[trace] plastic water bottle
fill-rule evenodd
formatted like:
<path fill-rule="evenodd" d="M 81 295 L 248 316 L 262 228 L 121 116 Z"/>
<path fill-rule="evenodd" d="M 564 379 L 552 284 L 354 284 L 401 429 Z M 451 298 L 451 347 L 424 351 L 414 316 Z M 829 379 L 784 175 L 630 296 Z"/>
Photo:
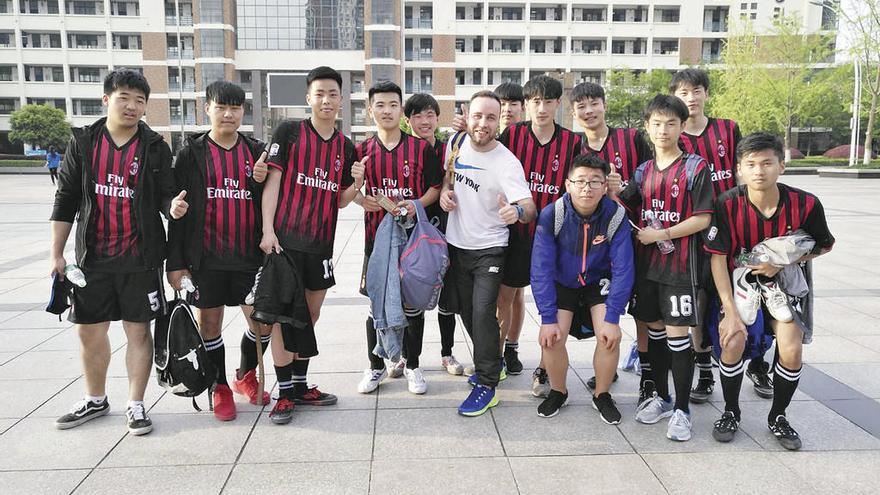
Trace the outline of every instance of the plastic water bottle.
<path fill-rule="evenodd" d="M 188 293 L 192 293 L 196 291 L 196 288 L 189 276 L 183 276 L 181 279 L 181 287 L 184 291 Z"/>
<path fill-rule="evenodd" d="M 663 232 L 664 228 L 660 221 L 650 209 L 644 212 L 645 219 L 651 228 Z M 668 239 L 662 239 L 657 241 L 657 246 L 662 254 L 668 254 L 674 251 L 675 249 L 674 243 Z"/>
<path fill-rule="evenodd" d="M 769 262 L 770 258 L 768 254 L 762 254 L 751 252 L 745 252 L 747 253 L 742 253 L 736 256 L 735 261 L 735 265 L 738 267 L 743 267 L 748 265 L 753 266 L 763 263 Z"/>
<path fill-rule="evenodd" d="M 78 287 L 82 288 L 86 286 L 87 284 L 84 273 L 82 271 L 76 264 L 69 264 L 65 266 L 64 272 L 65 278 Z"/>

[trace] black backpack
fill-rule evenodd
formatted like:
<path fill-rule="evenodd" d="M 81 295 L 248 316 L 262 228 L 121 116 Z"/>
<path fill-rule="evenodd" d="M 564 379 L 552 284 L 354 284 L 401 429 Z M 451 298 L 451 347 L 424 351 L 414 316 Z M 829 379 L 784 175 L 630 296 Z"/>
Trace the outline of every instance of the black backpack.
<path fill-rule="evenodd" d="M 210 389 L 215 380 L 217 371 L 207 355 L 207 351 L 191 309 L 185 300 L 178 298 L 169 304 L 170 308 L 156 320 L 154 341 L 157 378 L 159 385 L 175 395 L 193 398 L 193 408 L 200 410 L 195 401 L 195 397 Z"/>

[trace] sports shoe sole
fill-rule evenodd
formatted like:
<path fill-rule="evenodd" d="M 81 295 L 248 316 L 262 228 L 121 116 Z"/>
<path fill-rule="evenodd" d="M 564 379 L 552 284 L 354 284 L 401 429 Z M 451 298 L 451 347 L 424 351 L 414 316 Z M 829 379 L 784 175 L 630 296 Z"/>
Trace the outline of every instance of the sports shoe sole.
<path fill-rule="evenodd" d="M 292 420 L 292 415 L 288 416 L 282 417 L 273 416 L 269 416 L 272 423 L 278 425 L 282 425 L 289 424 Z"/>
<path fill-rule="evenodd" d="M 217 420 L 225 422 L 235 420 L 238 414 L 234 413 L 230 415 L 224 416 L 217 414 L 216 409 L 214 412 L 214 416 Z"/>
<path fill-rule="evenodd" d="M 485 407 L 477 411 L 468 412 L 464 412 L 459 409 L 459 414 L 464 416 L 471 417 L 475 417 L 480 416 L 487 412 L 491 408 L 498 406 L 499 402 L 497 394 Z"/>
<path fill-rule="evenodd" d="M 294 405 L 313 406 L 327 406 L 336 404 L 338 402 L 338 398 L 335 396 L 331 396 L 333 397 L 321 400 L 315 400 L 293 399 Z"/>
<path fill-rule="evenodd" d="M 154 426 L 150 425 L 145 427 L 136 428 L 128 427 L 128 432 L 135 436 L 140 436 L 145 435 L 151 432 Z"/>
<path fill-rule="evenodd" d="M 598 408 L 594 402 L 592 406 L 599 414 L 600 419 L 605 423 L 609 425 L 616 425 L 620 424 L 622 417 L 616 421 L 608 421 L 601 412 Z"/>
<path fill-rule="evenodd" d="M 721 443 L 728 443 L 734 440 L 736 432 L 719 432 L 713 429 L 712 435 L 715 440 Z"/>
<path fill-rule="evenodd" d="M 107 415 L 111 409 L 108 406 L 106 409 L 99 411 L 89 415 L 85 416 L 74 421 L 64 423 L 60 423 L 56 422 L 55 425 L 56 429 L 63 430 L 70 429 L 74 428 L 94 419 Z"/>
<path fill-rule="evenodd" d="M 672 409 L 671 411 L 661 413 L 655 420 L 651 421 L 647 421 L 641 420 L 636 415 L 635 421 L 636 421 L 642 424 L 649 424 L 647 425 L 655 424 L 659 422 L 664 419 L 669 418 L 673 413 Z"/>
<path fill-rule="evenodd" d="M 687 437 L 674 437 L 667 433 L 667 438 L 673 441 L 680 442 L 684 442 L 688 441 L 692 438 L 692 434 L 688 434 Z"/>
<path fill-rule="evenodd" d="M 541 413 L 539 410 L 537 413 L 538 416 L 544 418 L 551 418 L 559 414 L 560 410 L 567 405 L 568 401 L 567 397 L 562 404 L 551 414 L 546 415 Z"/>
<path fill-rule="evenodd" d="M 696 393 L 692 390 L 689 395 L 690 402 L 700 404 L 708 402 L 710 400 L 712 393 L 710 392 L 707 393 L 703 392 Z"/>

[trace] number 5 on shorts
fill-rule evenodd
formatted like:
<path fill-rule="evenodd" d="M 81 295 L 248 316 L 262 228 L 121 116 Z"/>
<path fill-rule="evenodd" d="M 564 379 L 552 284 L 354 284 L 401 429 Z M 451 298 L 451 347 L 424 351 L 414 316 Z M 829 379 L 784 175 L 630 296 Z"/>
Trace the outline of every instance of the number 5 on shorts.
<path fill-rule="evenodd" d="M 670 314 L 672 317 L 691 316 L 693 312 L 692 301 L 692 297 L 689 295 L 683 295 L 679 297 L 672 295 L 674 296 L 670 296 L 671 309 Z"/>
<path fill-rule="evenodd" d="M 151 311 L 155 312 L 159 311 L 160 307 L 161 307 L 158 295 L 158 291 L 154 291 L 149 293 L 148 294 L 148 298 L 150 306 Z"/>

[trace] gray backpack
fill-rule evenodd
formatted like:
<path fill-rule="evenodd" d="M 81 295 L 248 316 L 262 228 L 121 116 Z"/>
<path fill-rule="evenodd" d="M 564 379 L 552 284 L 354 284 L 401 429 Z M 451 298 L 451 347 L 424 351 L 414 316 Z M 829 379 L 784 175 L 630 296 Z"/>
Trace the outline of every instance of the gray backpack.
<path fill-rule="evenodd" d="M 445 274 L 450 265 L 447 243 L 444 235 L 434 226 L 430 222 L 420 201 L 414 200 L 416 207 L 416 221 L 408 240 L 399 259 L 399 271 L 401 278 L 401 293 L 403 301 L 408 307 L 423 310 L 430 310 L 437 306 Z"/>

